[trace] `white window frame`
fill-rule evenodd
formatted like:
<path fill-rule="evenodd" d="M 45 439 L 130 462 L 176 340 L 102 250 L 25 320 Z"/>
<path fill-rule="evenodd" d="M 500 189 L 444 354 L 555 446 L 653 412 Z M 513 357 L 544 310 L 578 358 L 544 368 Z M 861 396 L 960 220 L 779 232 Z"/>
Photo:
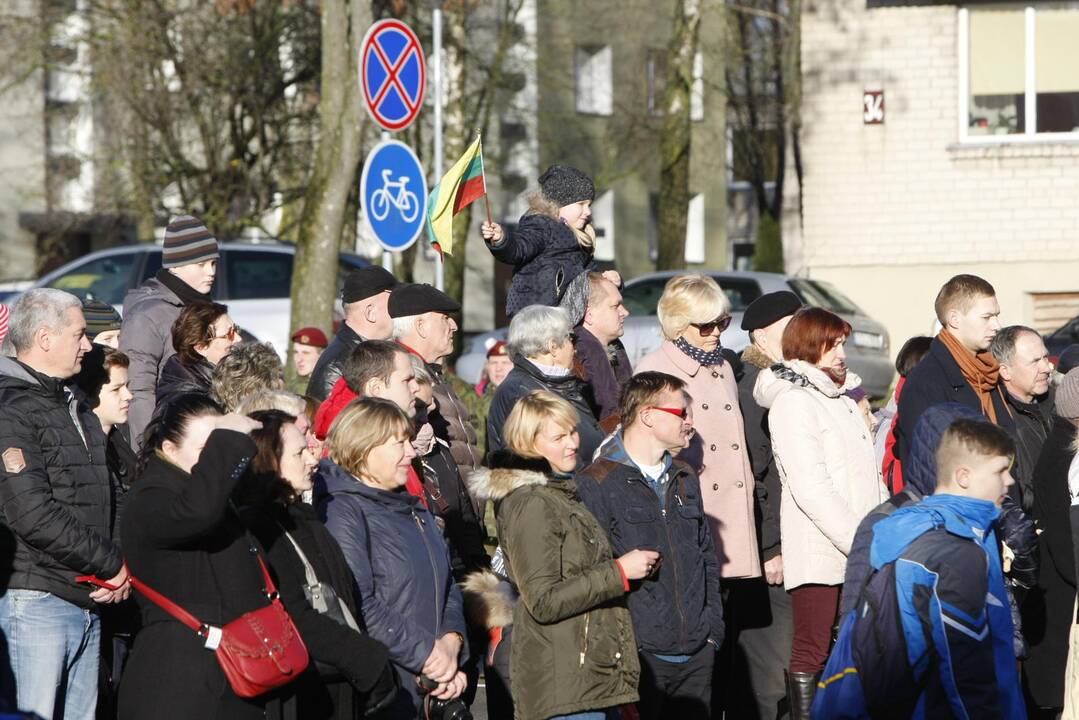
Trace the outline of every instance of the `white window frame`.
<path fill-rule="evenodd" d="M 575 110 L 581 114 L 604 116 L 611 116 L 613 112 L 613 53 L 610 45 L 577 45 L 574 50 L 575 92 Z M 590 71 L 587 78 L 582 76 L 583 56 L 587 56 Z M 605 67 L 595 68 L 602 55 Z"/>
<path fill-rule="evenodd" d="M 1035 6 L 1028 5 L 1024 7 L 1025 37 L 1025 64 L 1024 112 L 1025 128 L 1023 133 L 999 135 L 969 135 L 970 48 L 969 11 L 966 7 L 960 8 L 957 14 L 959 89 L 958 106 L 958 135 L 960 143 L 966 145 L 993 145 L 1047 143 L 1079 140 L 1079 132 L 1037 133 L 1036 83 Z"/>

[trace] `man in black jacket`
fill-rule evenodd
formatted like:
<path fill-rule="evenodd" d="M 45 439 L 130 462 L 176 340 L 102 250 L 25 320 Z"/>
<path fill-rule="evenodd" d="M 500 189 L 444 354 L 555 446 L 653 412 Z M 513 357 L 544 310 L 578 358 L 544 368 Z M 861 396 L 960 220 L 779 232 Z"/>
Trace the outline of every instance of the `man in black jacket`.
<path fill-rule="evenodd" d="M 747 449 L 755 481 L 757 535 L 762 558 L 763 577 L 741 581 L 728 586 L 728 599 L 739 649 L 744 653 L 748 683 L 731 682 L 728 691 L 728 709 L 734 714 L 749 700 L 744 695 L 751 691 L 760 720 L 773 720 L 787 694 L 783 671 L 788 661 L 793 633 L 793 623 L 790 597 L 783 587 L 783 559 L 779 525 L 781 484 L 772 451 L 767 409 L 760 406 L 752 395 L 759 373 L 782 359 L 782 335 L 793 314 L 803 305 L 794 292 L 780 291 L 763 295 L 752 302 L 743 313 L 742 329 L 749 333 L 752 342 L 742 353 L 743 374 L 738 381 L 739 403 L 743 414 Z M 736 661 L 732 673 L 736 678 L 743 672 Z"/>
<path fill-rule="evenodd" d="M 1005 390 L 1005 398 L 1013 414 L 1017 452 L 1016 480 L 1023 510 L 1029 515 L 1034 507 L 1034 468 L 1053 423 L 1054 398 L 1050 390 L 1050 380 L 1053 369 L 1047 350 L 1040 334 L 1027 326 L 1015 325 L 1001 329 L 990 344 L 990 352 L 1000 364 L 1000 377 Z"/>
<path fill-rule="evenodd" d="M 640 700 L 638 707 L 642 720 L 677 718 L 687 720 L 710 718 L 712 674 L 716 651 L 723 642 L 724 630 L 719 568 L 696 474 L 687 464 L 673 459 L 672 454 L 687 446 L 692 432 L 691 406 L 681 380 L 660 372 L 643 372 L 631 378 L 623 389 L 620 412 L 624 427 L 601 447 L 598 458 L 577 476 L 579 496 L 607 533 L 616 557 L 635 548 L 654 549 L 660 553 L 660 562 L 649 577 L 632 583 L 628 602 L 641 659 Z"/>
<path fill-rule="evenodd" d="M 325 400 L 342 374 L 342 367 L 352 349 L 365 339 L 389 339 L 392 334 L 392 323 L 387 309 L 390 291 L 399 283 L 389 271 L 377 266 L 369 266 L 351 272 L 345 279 L 342 298 L 345 317 L 336 336 L 319 358 L 310 376 L 306 394 L 320 401 Z"/>
<path fill-rule="evenodd" d="M 582 321 L 576 328 L 575 357 L 581 368 L 580 377 L 590 389 L 589 400 L 595 417 L 602 423 L 612 417 L 617 417 L 620 389 L 632 375 L 632 368 L 627 354 L 620 338 L 624 331 L 624 322 L 629 313 L 623 302 L 622 294 L 615 284 L 599 273 L 588 272 L 589 291 Z"/>
<path fill-rule="evenodd" d="M 44 717 L 93 718 L 97 696 L 100 626 L 95 604 L 125 600 L 131 589 L 120 548 L 109 538 L 114 509 L 106 460 L 106 439 L 98 420 L 64 383 L 80 369 L 83 356 L 90 348 L 79 299 L 55 289 L 34 289 L 23 295 L 13 308 L 9 338 L 17 357 L 0 359 L 0 508 L 3 514 L 0 530 L 0 571 L 6 579 L 6 591 L 0 599 L 0 628 L 6 637 L 15 687 L 6 689 L 8 705 Z M 82 575 L 95 575 L 117 589 L 90 589 L 75 580 Z"/>

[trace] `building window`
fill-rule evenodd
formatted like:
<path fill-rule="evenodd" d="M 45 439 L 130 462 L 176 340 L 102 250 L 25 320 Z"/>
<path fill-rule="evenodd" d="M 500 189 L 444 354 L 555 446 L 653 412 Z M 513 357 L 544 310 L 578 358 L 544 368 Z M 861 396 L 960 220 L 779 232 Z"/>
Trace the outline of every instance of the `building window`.
<path fill-rule="evenodd" d="M 688 204 L 684 256 L 684 262 L 689 263 L 700 264 L 706 261 L 705 235 L 705 199 L 703 194 L 698 193 L 691 196 Z M 649 220 L 647 228 L 647 235 L 649 250 L 649 258 L 654 261 L 658 256 L 659 232 L 659 193 L 649 193 Z"/>
<path fill-rule="evenodd" d="M 976 6 L 961 9 L 959 14 L 961 139 L 976 142 L 992 142 L 1052 139 L 1056 136 L 1079 134 L 1079 66 L 1074 40 L 1079 37 L 1079 4 L 1052 7 Z"/>
<path fill-rule="evenodd" d="M 591 207 L 592 211 L 592 224 L 596 234 L 595 259 L 599 261 L 614 261 L 616 248 L 615 239 L 614 196 L 613 190 L 608 189 L 597 196 Z"/>
<path fill-rule="evenodd" d="M 612 63 L 610 46 L 579 46 L 576 50 L 576 108 L 578 112 L 601 115 L 611 115 L 613 102 L 612 83 Z"/>

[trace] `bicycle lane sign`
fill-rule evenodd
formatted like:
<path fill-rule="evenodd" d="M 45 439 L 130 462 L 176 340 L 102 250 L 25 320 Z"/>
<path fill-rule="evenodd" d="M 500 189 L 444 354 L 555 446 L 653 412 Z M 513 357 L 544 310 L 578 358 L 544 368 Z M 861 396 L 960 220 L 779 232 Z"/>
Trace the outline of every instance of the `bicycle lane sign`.
<path fill-rule="evenodd" d="M 361 205 L 367 224 L 383 248 L 388 251 L 401 252 L 411 246 L 420 235 L 424 227 L 427 194 L 424 171 L 417 157 L 410 147 L 396 140 L 384 140 L 374 147 L 366 158 L 361 177 Z"/>

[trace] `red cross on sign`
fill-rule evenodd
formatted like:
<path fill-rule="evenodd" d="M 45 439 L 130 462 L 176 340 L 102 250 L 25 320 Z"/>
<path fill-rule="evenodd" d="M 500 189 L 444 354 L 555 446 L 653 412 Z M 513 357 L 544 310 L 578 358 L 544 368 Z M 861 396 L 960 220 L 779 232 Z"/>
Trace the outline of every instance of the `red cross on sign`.
<path fill-rule="evenodd" d="M 359 60 L 359 73 L 365 104 L 370 115 L 386 131 L 400 131 L 410 125 L 417 115 L 422 104 L 426 82 L 426 70 L 424 54 L 417 36 L 405 23 L 394 19 L 385 19 L 374 23 L 365 35 Z"/>

